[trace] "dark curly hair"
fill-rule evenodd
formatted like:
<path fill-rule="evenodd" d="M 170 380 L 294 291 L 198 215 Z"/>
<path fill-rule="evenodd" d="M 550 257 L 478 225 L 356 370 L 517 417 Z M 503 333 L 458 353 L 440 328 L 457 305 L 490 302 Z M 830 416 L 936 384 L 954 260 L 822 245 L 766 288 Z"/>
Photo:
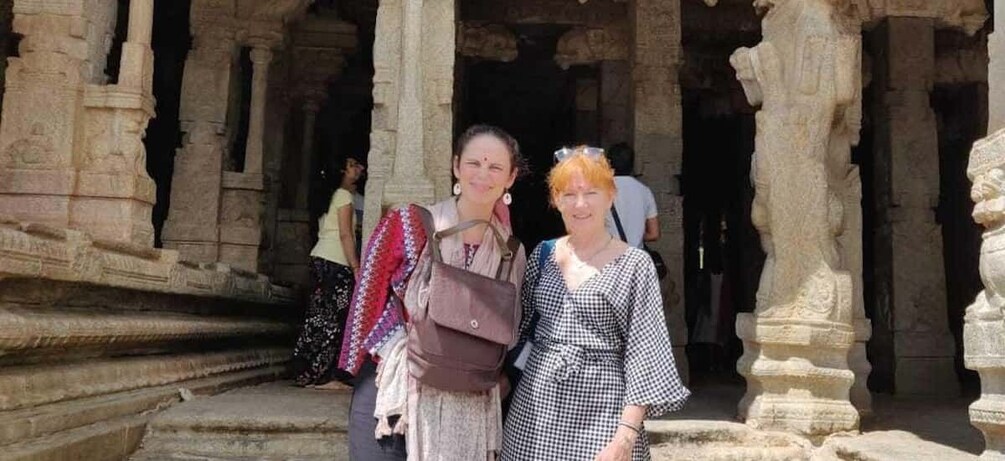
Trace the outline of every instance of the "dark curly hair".
<path fill-rule="evenodd" d="M 457 161 L 470 141 L 476 137 L 483 135 L 487 135 L 492 136 L 501 141 L 507 148 L 511 156 L 511 160 L 512 168 L 517 171 L 517 175 L 520 176 L 528 171 L 526 162 L 520 151 L 519 143 L 506 131 L 496 126 L 484 124 L 477 124 L 469 127 L 459 136 L 455 144 L 455 149 L 453 155 L 454 161 Z"/>

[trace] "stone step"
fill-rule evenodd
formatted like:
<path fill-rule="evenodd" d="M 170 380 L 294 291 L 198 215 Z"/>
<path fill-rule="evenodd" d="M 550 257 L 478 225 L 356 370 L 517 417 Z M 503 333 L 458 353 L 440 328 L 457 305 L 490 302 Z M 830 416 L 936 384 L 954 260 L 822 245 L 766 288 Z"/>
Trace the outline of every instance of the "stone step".
<path fill-rule="evenodd" d="M 140 450 L 130 458 L 135 461 L 170 460 L 322 460 L 348 460 L 347 437 L 348 412 L 351 395 L 348 389 L 336 390 L 321 390 L 296 387 L 286 380 L 237 390 L 208 398 L 198 399 L 175 406 L 157 416 L 149 425 Z"/>
<path fill-rule="evenodd" d="M 686 420 L 674 421 L 646 421 L 646 427 L 652 446 L 652 456 L 654 461 L 746 461 L 750 460 L 771 461 L 808 460 L 813 447 L 807 440 L 789 434 L 758 431 L 743 424 L 722 421 Z"/>

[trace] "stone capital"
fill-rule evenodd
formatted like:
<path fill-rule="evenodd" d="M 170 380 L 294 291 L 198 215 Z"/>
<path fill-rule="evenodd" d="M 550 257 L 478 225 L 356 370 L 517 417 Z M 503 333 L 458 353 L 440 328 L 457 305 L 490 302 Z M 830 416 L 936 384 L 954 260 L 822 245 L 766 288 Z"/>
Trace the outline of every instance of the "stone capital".
<path fill-rule="evenodd" d="M 272 61 L 274 54 L 272 50 L 268 47 L 259 45 L 254 47 L 250 52 L 250 58 L 255 67 L 266 66 Z"/>

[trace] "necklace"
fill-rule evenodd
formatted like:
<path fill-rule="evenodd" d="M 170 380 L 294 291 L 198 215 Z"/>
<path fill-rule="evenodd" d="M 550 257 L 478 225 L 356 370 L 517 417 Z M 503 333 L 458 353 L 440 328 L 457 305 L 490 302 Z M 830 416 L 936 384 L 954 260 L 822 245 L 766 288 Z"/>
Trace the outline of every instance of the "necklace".
<path fill-rule="evenodd" d="M 587 266 L 588 262 L 597 256 L 609 247 L 610 243 L 613 241 L 613 237 L 610 235 L 608 235 L 609 238 L 603 246 L 588 257 L 586 258 L 578 258 L 578 254 L 576 255 L 578 260 L 575 264 L 576 269 L 580 269 Z M 575 254 L 576 250 L 568 239 L 566 242 L 567 247 Z"/>

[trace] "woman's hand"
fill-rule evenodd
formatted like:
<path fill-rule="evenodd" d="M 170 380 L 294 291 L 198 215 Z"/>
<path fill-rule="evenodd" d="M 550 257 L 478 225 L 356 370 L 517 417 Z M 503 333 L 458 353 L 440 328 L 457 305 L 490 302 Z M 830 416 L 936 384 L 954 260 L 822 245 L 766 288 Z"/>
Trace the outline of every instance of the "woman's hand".
<path fill-rule="evenodd" d="M 638 435 L 627 428 L 619 427 L 613 438 L 601 452 L 595 457 L 595 461 L 630 461 L 632 457 L 632 451 Z"/>

